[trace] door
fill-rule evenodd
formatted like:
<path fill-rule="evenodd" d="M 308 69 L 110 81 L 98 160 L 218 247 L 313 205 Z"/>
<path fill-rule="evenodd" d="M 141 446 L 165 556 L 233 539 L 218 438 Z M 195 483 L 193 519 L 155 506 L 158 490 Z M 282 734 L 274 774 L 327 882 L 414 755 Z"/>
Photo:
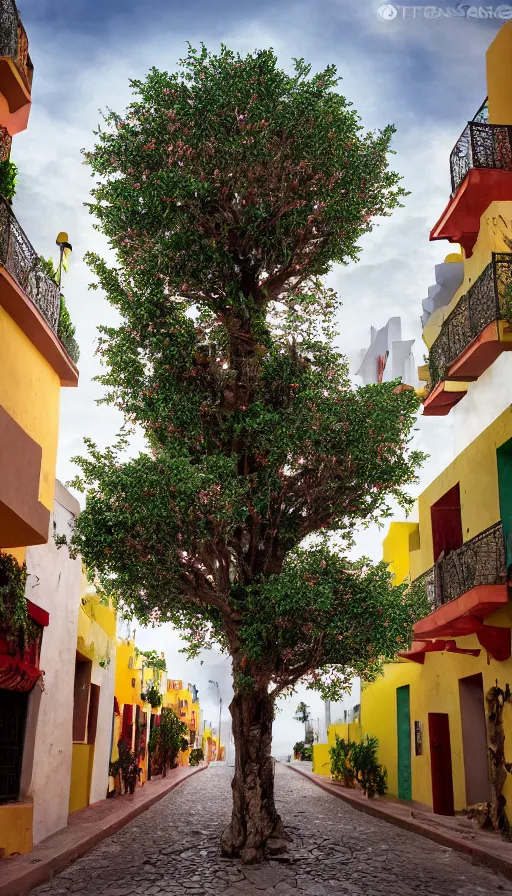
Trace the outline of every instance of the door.
<path fill-rule="evenodd" d="M 487 736 L 482 673 L 459 679 L 459 687 L 466 793 L 466 803 L 468 807 L 476 804 L 490 801 L 491 795 L 488 760 Z"/>
<path fill-rule="evenodd" d="M 411 748 L 410 700 L 410 688 L 408 685 L 397 688 L 397 729 L 398 751 L 398 797 L 407 800 L 412 800 Z"/>
<path fill-rule="evenodd" d="M 442 815 L 454 815 L 454 804 L 452 770 L 451 751 L 448 714 L 442 713 L 429 713 L 428 717 L 431 764 L 433 812 Z"/>
<path fill-rule="evenodd" d="M 506 549 L 507 565 L 508 570 L 512 563 L 512 438 L 497 449 L 498 484 L 499 492 L 500 512 L 503 528 Z"/>
<path fill-rule="evenodd" d="M 6 801 L 17 800 L 20 794 L 20 780 L 23 751 L 23 740 L 24 736 L 28 697 L 26 693 L 0 689 L 0 803 Z"/>

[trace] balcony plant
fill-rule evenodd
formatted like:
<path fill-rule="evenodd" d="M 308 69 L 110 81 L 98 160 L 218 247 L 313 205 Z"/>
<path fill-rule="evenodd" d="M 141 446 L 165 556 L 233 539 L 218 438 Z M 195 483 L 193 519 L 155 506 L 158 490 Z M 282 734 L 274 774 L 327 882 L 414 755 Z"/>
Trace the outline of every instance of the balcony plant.
<path fill-rule="evenodd" d="M 68 354 L 75 364 L 78 363 L 80 355 L 80 349 L 75 337 L 76 329 L 73 325 L 67 307 L 64 296 L 60 293 L 60 309 L 57 335 L 59 339 L 64 346 Z M 44 271 L 54 282 L 60 286 L 59 281 L 58 272 L 54 265 L 52 258 L 46 259 L 40 255 L 40 261 Z"/>
<path fill-rule="evenodd" d="M 35 642 L 39 636 L 39 628 L 33 623 L 28 615 L 25 592 L 27 573 L 25 563 L 21 567 L 13 555 L 6 553 L 0 552 L 0 634 L 7 642 L 10 651 L 16 654 L 22 655 L 25 649 Z"/>
<path fill-rule="evenodd" d="M 17 181 L 19 172 L 17 166 L 10 159 L 0 160 L 0 195 L 3 196 L 11 205 L 16 191 Z"/>
<path fill-rule="evenodd" d="M 162 696 L 160 693 L 159 689 L 155 683 L 151 683 L 145 692 L 141 692 L 141 699 L 145 702 L 149 703 L 153 709 L 160 707 L 162 703 Z"/>

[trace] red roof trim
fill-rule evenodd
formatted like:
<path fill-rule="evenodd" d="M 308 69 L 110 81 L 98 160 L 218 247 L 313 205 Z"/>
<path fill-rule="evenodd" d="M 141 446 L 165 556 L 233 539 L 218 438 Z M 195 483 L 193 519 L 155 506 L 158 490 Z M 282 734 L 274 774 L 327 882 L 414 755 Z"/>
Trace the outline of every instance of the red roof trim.
<path fill-rule="evenodd" d="M 49 626 L 50 617 L 49 613 L 35 604 L 31 601 L 27 599 L 27 608 L 28 614 L 32 620 L 36 622 L 40 625 L 44 627 Z"/>

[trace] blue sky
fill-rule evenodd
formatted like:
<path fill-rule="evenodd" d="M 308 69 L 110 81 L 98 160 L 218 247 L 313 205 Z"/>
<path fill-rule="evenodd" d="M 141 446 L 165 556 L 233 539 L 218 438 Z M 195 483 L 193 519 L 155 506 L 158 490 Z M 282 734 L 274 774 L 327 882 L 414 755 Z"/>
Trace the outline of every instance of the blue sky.
<path fill-rule="evenodd" d="M 405 339 L 415 337 L 418 362 L 423 357 L 420 326 L 421 302 L 433 280 L 433 268 L 450 250 L 448 244 L 428 243 L 428 235 L 449 197 L 449 153 L 465 125 L 485 98 L 485 51 L 502 22 L 498 20 L 401 18 L 385 21 L 377 16 L 378 3 L 367 0 L 281 0 L 275 2 L 240 0 L 74 0 L 60 5 L 51 0 L 19 0 L 19 9 L 28 34 L 34 67 L 33 104 L 28 130 L 14 139 L 12 155 L 21 172 L 14 209 L 35 248 L 46 255 L 55 254 L 55 237 L 60 230 L 67 230 L 74 250 L 65 285 L 66 297 L 81 348 L 79 390 L 63 390 L 58 475 L 65 483 L 74 473 L 70 458 L 81 451 L 83 434 L 103 445 L 111 443 L 120 422 L 116 412 L 94 404 L 102 389 L 91 380 L 101 369 L 94 353 L 95 326 L 115 319 L 100 293 L 87 291 L 90 276 L 82 257 L 89 248 L 108 254 L 104 239 L 94 229 L 84 206 L 92 183 L 79 150 L 91 145 L 100 107 L 122 110 L 130 99 L 129 78 L 142 78 L 151 66 L 173 70 L 188 41 L 215 49 L 222 42 L 243 52 L 272 45 L 284 67 L 290 67 L 292 57 L 306 57 L 316 71 L 334 62 L 343 79 L 339 88 L 354 104 L 367 128 L 379 128 L 391 122 L 397 126 L 394 167 L 401 172 L 410 194 L 402 208 L 364 239 L 360 264 L 334 271 L 329 279 L 345 300 L 340 317 L 340 347 L 352 360 L 367 343 L 370 325 L 381 327 L 391 315 L 401 315 Z M 214 707 L 207 689 L 208 677 L 223 683 L 225 704 L 229 698 L 229 662 L 210 656 L 187 667 L 177 653 L 179 643 L 176 634 L 163 630 L 140 633 L 141 644 L 165 649 L 176 676 L 196 681 L 206 698 L 206 709 L 213 717 Z M 451 448 L 449 422 L 434 418 L 422 421 L 416 442 L 433 456 L 423 472 L 424 485 L 441 467 Z M 285 752 L 302 733 L 301 726 L 290 719 L 300 693 L 280 712 L 276 724 L 276 753 Z M 362 532 L 358 551 L 379 560 L 381 532 Z M 308 695 L 316 716 L 321 708 L 318 700 Z"/>

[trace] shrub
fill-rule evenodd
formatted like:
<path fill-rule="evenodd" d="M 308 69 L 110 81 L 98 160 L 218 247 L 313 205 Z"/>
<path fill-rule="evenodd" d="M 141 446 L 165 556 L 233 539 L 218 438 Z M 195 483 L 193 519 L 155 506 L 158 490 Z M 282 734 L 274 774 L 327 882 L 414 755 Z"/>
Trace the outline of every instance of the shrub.
<path fill-rule="evenodd" d="M 202 748 L 196 748 L 192 749 L 189 757 L 189 762 L 191 766 L 196 766 L 204 760 L 204 754 Z"/>
<path fill-rule="evenodd" d="M 383 795 L 387 789 L 387 771 L 378 761 L 377 751 L 378 747 L 378 738 L 367 735 L 360 743 L 352 741 L 346 741 L 336 735 L 336 744 L 328 750 L 331 761 L 331 772 L 334 779 L 342 781 L 345 786 L 353 787 L 355 780 L 366 795 L 371 799 L 376 794 Z"/>
<path fill-rule="evenodd" d="M 9 203 L 11 203 L 16 191 L 16 187 L 18 174 L 18 167 L 9 159 L 0 161 L 0 195 L 4 197 Z"/>
<path fill-rule="evenodd" d="M 334 779 L 340 781 L 347 787 L 353 787 L 355 774 L 352 764 L 352 749 L 356 743 L 344 739 L 336 735 L 335 740 L 335 745 L 329 748 L 329 754 L 331 762 L 331 774 Z"/>

